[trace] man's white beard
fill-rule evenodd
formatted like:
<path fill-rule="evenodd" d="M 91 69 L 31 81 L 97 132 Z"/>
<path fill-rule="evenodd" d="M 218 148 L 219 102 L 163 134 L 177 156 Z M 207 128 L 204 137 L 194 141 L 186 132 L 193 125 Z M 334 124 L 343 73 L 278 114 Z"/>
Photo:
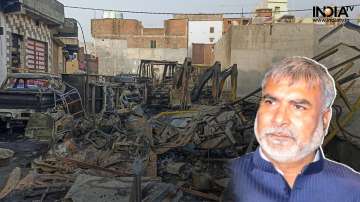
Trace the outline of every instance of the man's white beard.
<path fill-rule="evenodd" d="M 266 134 L 270 131 L 276 133 L 276 131 L 283 132 L 284 128 L 264 128 L 262 134 L 257 134 L 257 118 L 256 116 L 254 127 L 255 134 L 256 138 L 259 143 L 262 150 L 272 159 L 278 162 L 292 162 L 297 161 L 302 159 L 319 148 L 322 144 L 324 137 L 327 132 L 324 128 L 321 118 L 319 119 L 318 124 L 315 130 L 311 140 L 308 144 L 304 144 L 303 142 L 299 142 L 298 138 L 293 131 L 292 132 L 294 141 L 293 145 L 289 147 L 279 148 L 274 148 L 267 142 L 271 140 L 265 140 L 268 138 Z M 282 143 L 279 141 L 279 146 Z M 292 129 L 285 129 L 286 130 L 290 130 Z"/>

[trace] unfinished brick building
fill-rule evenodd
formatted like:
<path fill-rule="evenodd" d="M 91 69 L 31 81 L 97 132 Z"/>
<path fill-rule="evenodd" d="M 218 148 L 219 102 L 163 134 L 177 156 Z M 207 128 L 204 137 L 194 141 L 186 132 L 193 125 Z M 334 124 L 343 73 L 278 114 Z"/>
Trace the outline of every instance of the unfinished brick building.
<path fill-rule="evenodd" d="M 187 19 L 171 19 L 164 21 L 164 28 L 144 28 L 140 21 L 133 19 L 108 19 L 93 19 L 91 22 L 91 32 L 94 39 L 94 43 L 96 50 L 96 54 L 99 58 L 99 74 L 114 75 L 123 72 L 135 72 L 140 59 L 173 60 L 181 62 L 187 55 Z"/>

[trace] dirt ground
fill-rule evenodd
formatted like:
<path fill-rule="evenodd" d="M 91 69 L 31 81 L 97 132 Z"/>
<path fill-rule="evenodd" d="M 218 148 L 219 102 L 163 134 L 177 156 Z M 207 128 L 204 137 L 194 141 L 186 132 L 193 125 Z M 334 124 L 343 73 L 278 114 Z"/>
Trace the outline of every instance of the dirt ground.
<path fill-rule="evenodd" d="M 9 142 L 0 142 L 0 148 L 4 148 L 12 150 L 15 152 L 14 156 L 6 166 L 0 166 L 0 187 L 4 187 L 7 180 L 8 176 L 15 167 L 20 167 L 22 176 L 23 178 L 27 174 L 31 167 L 31 161 L 47 151 L 48 144 L 34 140 L 26 139 L 16 139 Z M 5 134 L 0 134 L 0 136 L 3 135 Z"/>

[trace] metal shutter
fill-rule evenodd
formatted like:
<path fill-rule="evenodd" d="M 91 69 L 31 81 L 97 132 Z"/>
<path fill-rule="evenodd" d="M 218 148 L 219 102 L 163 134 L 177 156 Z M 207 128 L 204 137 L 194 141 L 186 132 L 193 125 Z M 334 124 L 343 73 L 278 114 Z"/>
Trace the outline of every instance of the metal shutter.
<path fill-rule="evenodd" d="M 47 72 L 47 45 L 46 43 L 30 39 L 28 39 L 26 43 L 26 65 L 29 70 L 34 70 L 40 72 Z"/>

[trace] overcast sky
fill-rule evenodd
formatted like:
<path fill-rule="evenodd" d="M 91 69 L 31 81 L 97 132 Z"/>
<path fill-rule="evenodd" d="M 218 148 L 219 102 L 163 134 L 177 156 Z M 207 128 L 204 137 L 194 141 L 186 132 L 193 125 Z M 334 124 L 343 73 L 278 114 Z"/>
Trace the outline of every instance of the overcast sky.
<path fill-rule="evenodd" d="M 87 0 L 79 0 L 75 1 L 71 0 L 58 0 L 66 6 L 75 6 L 95 8 L 121 10 L 164 12 L 191 13 L 228 12 L 251 12 L 264 0 L 95 0 L 91 1 Z M 90 24 L 90 20 L 93 18 L 101 18 L 104 12 L 100 11 L 82 10 L 70 8 L 65 8 L 65 17 L 75 18 L 82 24 L 85 34 L 86 41 L 91 41 Z M 289 0 L 289 10 L 300 9 L 308 9 L 314 6 L 337 5 L 349 5 L 360 4 L 360 0 Z M 146 27 L 163 27 L 163 21 L 173 17 L 170 15 L 159 15 L 137 14 L 132 14 L 124 13 L 124 18 L 129 18 L 141 20 L 145 28 Z M 305 16 L 312 17 L 312 12 L 305 12 L 289 13 L 297 16 Z M 351 13 L 353 18 L 360 16 L 360 7 L 356 7 Z M 81 32 L 78 33 L 81 40 L 82 40 Z M 239 17 L 234 15 L 228 17 Z"/>

